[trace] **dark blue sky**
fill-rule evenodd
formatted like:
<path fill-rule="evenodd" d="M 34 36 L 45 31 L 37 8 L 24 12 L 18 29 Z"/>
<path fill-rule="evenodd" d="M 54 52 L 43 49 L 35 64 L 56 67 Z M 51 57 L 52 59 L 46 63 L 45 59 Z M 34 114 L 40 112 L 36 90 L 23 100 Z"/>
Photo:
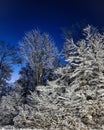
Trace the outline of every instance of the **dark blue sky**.
<path fill-rule="evenodd" d="M 88 22 L 86 23 L 92 24 L 96 26 L 104 26 L 104 4 L 103 0 L 0 0 L 0 40 L 5 40 L 14 44 L 15 44 L 23 37 L 24 33 L 34 28 L 37 28 L 37 26 L 40 30 L 48 32 L 53 36 L 59 46 L 60 42 L 59 44 L 61 37 L 61 28 L 64 27 L 69 27 L 73 24 L 74 24 L 83 20 L 85 20 Z"/>
<path fill-rule="evenodd" d="M 65 27 L 69 27 L 70 28 L 73 24 L 78 23 L 84 20 L 88 23 L 98 27 L 103 27 L 104 25 L 104 0 L 0 0 L 0 40 L 3 40 L 10 43 L 17 45 L 18 41 L 21 40 L 24 35 L 24 33 L 38 27 L 41 31 L 48 32 L 52 35 L 57 46 L 61 47 L 63 42 L 61 34 L 62 34 L 61 28 Z"/>

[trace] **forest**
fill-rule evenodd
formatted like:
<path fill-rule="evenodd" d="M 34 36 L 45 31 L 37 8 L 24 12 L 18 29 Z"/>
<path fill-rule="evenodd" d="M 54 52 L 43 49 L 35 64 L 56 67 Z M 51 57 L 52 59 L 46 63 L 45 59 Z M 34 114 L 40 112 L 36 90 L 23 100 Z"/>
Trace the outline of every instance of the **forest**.
<path fill-rule="evenodd" d="M 87 25 L 86 27 L 80 29 L 79 35 L 77 39 L 74 33 L 69 30 L 64 30 L 63 33 L 64 40 L 63 47 L 60 52 L 59 50 L 50 34 L 42 32 L 38 29 L 30 30 L 32 31 L 27 32 L 17 46 L 1 41 L 0 44 L 0 129 L 4 128 L 8 130 L 20 129 L 49 130 L 104 130 L 104 32 L 91 25 Z M 13 65 L 23 65 L 19 73 L 19 78 L 11 85 L 10 81 L 13 71 Z"/>

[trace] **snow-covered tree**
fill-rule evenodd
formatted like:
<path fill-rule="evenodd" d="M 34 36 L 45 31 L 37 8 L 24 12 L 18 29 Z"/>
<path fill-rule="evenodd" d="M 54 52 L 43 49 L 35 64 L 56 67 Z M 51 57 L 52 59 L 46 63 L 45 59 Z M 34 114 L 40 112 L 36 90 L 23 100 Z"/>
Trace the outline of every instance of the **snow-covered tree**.
<path fill-rule="evenodd" d="M 94 110 L 99 108 L 99 103 L 104 105 L 104 73 L 103 75 L 104 67 L 104 34 L 99 33 L 94 27 L 89 26 L 84 29 L 84 31 L 85 39 L 81 39 L 78 43 L 74 43 L 74 41 L 72 38 L 70 39 L 67 38 L 64 46 L 64 50 L 66 59 L 69 63 L 71 66 L 73 70 L 69 77 L 70 77 L 70 85 L 69 83 L 70 88 L 71 98 L 72 102 L 71 107 L 74 114 L 80 117 L 82 122 L 89 127 L 91 124 L 93 128 L 99 129 L 100 128 L 99 126 L 103 126 L 103 115 L 100 114 L 101 111 L 104 112 L 103 106 L 102 108 L 101 106 L 99 114 Z M 98 120 L 96 120 L 100 123 L 97 123 L 95 120 L 95 114 L 97 119 L 98 115 L 102 117 Z M 93 110 L 92 114 L 90 109 L 93 109 L 92 112 Z M 93 113 L 93 112 L 95 112 L 94 116 Z M 102 119 L 102 121 L 100 124 L 101 119 Z M 93 108 L 90 107 L 93 106 Z M 95 105 L 95 109 L 94 107 Z"/>
<path fill-rule="evenodd" d="M 101 82 L 103 79 L 104 61 L 104 44 L 103 39 L 104 41 L 104 35 L 99 33 L 93 28 L 90 26 L 88 26 L 84 31 L 86 35 L 86 39 L 84 39 L 80 40 L 76 45 L 73 40 L 74 39 L 66 39 L 66 42 L 64 48 L 65 56 L 67 60 L 74 69 L 74 72 L 71 73 L 73 73 L 70 77 L 70 79 L 75 78 L 77 79 L 74 82 L 76 81 L 77 85 L 79 84 L 79 87 L 82 83 L 83 87 L 85 83 L 91 87 L 89 88 L 94 88 L 90 86 L 93 86 L 97 89 L 100 84 L 101 86 Z M 95 85 L 96 85 L 97 85 L 96 88 Z M 80 82 L 77 81 L 79 81 L 80 79 Z"/>
<path fill-rule="evenodd" d="M 44 71 L 44 69 L 48 68 L 52 68 L 53 67 L 53 63 L 54 59 L 58 56 L 58 52 L 57 47 L 56 49 L 53 39 L 49 36 L 50 35 L 46 33 L 42 33 L 38 30 L 33 30 L 29 32 L 25 34 L 25 35 L 22 41 L 20 42 L 21 50 L 23 53 L 24 57 L 27 61 L 33 70 L 35 75 L 36 75 L 36 77 L 37 85 L 42 84 L 42 79 Z"/>
<path fill-rule="evenodd" d="M 2 96 L 6 94 L 6 91 L 7 81 L 10 80 L 12 72 L 13 72 L 12 64 L 16 63 L 18 59 L 16 51 L 17 51 L 15 47 L 12 45 L 4 42 L 0 42 L 0 96 Z"/>

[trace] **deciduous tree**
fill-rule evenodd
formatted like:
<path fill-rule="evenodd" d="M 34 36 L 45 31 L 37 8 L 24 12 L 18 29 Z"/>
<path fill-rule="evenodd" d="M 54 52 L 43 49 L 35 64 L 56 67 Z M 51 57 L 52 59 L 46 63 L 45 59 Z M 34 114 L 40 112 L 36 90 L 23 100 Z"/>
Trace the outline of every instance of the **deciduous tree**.
<path fill-rule="evenodd" d="M 20 42 L 21 50 L 23 53 L 24 57 L 27 61 L 31 67 L 34 72 L 34 73 L 36 77 L 36 79 L 37 85 L 41 85 L 42 83 L 43 74 L 45 69 L 49 68 L 52 69 L 53 67 L 53 63 L 56 57 L 58 57 L 58 51 L 53 40 L 49 35 L 48 33 L 42 33 L 38 30 L 33 30 L 29 32 L 25 34 L 25 35 L 22 41 Z"/>

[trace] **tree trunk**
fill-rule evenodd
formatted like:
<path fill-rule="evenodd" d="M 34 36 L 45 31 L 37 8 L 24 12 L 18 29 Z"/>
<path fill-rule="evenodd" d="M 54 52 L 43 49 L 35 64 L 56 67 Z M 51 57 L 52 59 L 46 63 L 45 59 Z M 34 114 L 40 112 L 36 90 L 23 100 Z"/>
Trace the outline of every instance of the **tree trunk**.
<path fill-rule="evenodd" d="M 40 85 L 42 85 L 43 72 L 44 69 L 43 64 L 42 62 L 39 66 L 38 70 L 37 68 L 36 76 L 37 82 L 37 86 Z"/>

